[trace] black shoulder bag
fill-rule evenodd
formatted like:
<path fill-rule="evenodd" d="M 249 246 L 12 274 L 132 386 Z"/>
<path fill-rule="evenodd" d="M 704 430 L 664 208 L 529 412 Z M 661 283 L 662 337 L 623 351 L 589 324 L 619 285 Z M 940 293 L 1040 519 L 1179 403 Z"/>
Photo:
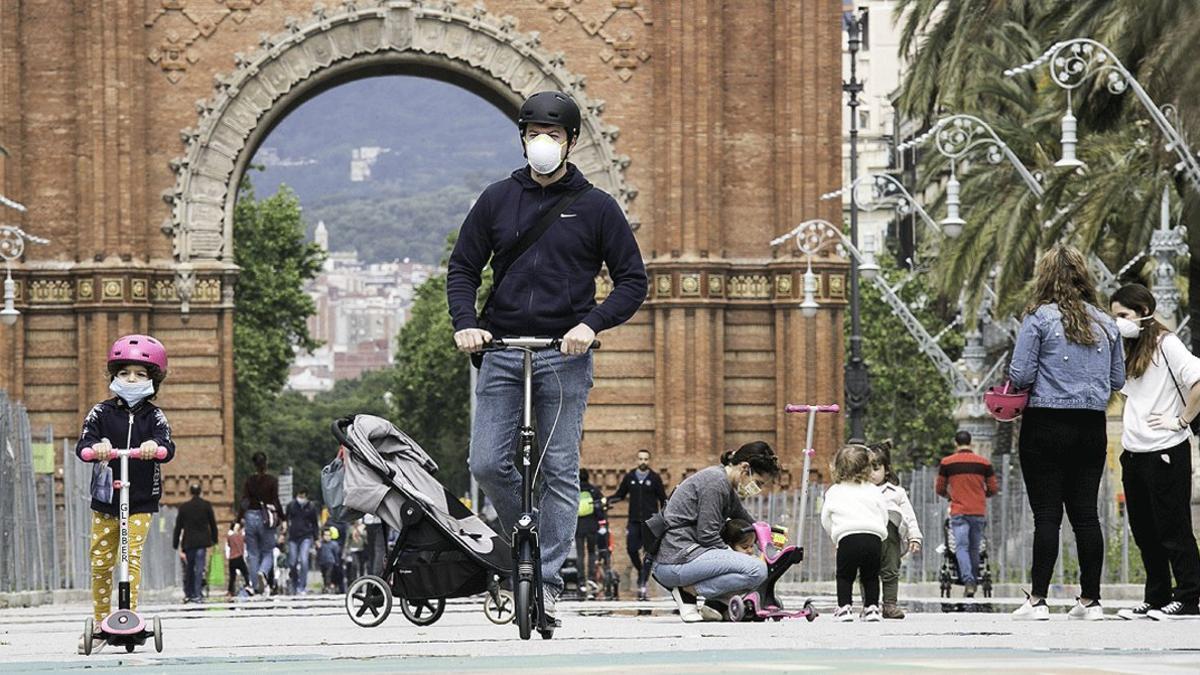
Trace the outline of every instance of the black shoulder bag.
<path fill-rule="evenodd" d="M 533 226 L 522 234 L 511 250 L 493 256 L 490 264 L 493 270 L 493 282 L 491 291 L 480 313 L 479 324 L 481 328 L 488 330 L 487 317 L 491 301 L 502 282 L 506 272 L 527 250 L 533 246 L 565 210 L 592 188 L 591 187 L 566 193 L 548 210 L 544 213 Z M 471 353 L 472 364 L 478 369 L 482 364 L 482 352 Z"/>
<path fill-rule="evenodd" d="M 1186 413 L 1187 399 L 1175 377 L 1162 345 L 1160 341 L 1159 350 L 1162 355 L 1170 377 L 1183 405 L 1184 411 Z M 1193 420 L 1189 424 L 1191 431 L 1194 435 L 1200 435 L 1200 416 Z"/>

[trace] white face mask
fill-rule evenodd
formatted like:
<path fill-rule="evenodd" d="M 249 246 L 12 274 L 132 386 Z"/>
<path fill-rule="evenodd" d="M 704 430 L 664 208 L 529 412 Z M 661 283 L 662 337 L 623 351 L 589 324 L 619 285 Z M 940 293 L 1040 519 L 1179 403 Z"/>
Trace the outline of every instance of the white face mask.
<path fill-rule="evenodd" d="M 742 499 L 752 498 L 761 492 L 762 488 L 757 481 L 753 479 L 753 472 L 748 472 L 746 481 L 739 483 L 737 490 L 738 496 Z"/>
<path fill-rule="evenodd" d="M 114 378 L 110 383 L 110 391 L 115 395 L 123 399 L 130 408 L 134 408 L 145 399 L 154 393 L 154 386 L 153 381 L 149 380 L 136 383 L 128 383 L 119 378 Z"/>
<path fill-rule="evenodd" d="M 1135 321 L 1123 317 L 1119 317 L 1114 320 L 1121 336 L 1128 339 L 1134 339 L 1138 337 L 1142 331 L 1144 327 L 1139 323 L 1151 317 L 1144 317 Z"/>
<path fill-rule="evenodd" d="M 549 175 L 555 172 L 562 163 L 566 145 L 566 141 L 560 144 L 547 134 L 540 134 L 526 142 L 526 154 L 531 168 L 536 172 L 543 175 Z"/>

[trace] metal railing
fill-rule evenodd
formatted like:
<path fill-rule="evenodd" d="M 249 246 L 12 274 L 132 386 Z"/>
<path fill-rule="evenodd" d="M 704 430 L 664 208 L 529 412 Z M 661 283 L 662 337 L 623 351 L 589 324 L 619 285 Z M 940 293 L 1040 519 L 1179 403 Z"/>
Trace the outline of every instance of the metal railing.
<path fill-rule="evenodd" d="M 65 589 L 89 589 L 91 584 L 88 550 L 91 524 L 90 493 L 91 465 L 76 459 L 73 442 L 63 438 L 60 450 L 61 464 L 54 462 L 53 429 L 36 433 L 47 442 L 36 444 L 27 412 L 22 404 L 11 400 L 0 390 L 0 543 L 0 593 Z M 178 586 L 182 571 L 177 555 L 170 547 L 176 514 L 175 508 L 164 508 L 153 518 L 142 556 L 142 589 L 154 590 Z M 40 452 L 49 452 L 40 465 L 35 460 L 35 444 Z"/>

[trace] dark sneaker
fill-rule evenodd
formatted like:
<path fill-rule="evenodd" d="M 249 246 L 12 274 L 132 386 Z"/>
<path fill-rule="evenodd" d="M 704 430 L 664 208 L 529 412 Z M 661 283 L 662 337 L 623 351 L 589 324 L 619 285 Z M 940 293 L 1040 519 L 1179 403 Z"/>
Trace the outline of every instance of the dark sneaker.
<path fill-rule="evenodd" d="M 1160 608 L 1145 602 L 1131 609 L 1123 609 L 1118 611 L 1117 614 L 1122 619 L 1128 620 L 1149 619 L 1148 613 Z"/>
<path fill-rule="evenodd" d="M 1177 601 L 1173 601 L 1159 609 L 1148 611 L 1148 617 L 1158 620 L 1184 618 L 1193 618 L 1200 617 L 1200 607 L 1195 603 L 1185 603 Z"/>
<path fill-rule="evenodd" d="M 900 620 L 904 619 L 906 615 L 896 604 L 890 603 L 884 603 L 882 607 L 882 617 L 885 619 L 891 619 Z"/>

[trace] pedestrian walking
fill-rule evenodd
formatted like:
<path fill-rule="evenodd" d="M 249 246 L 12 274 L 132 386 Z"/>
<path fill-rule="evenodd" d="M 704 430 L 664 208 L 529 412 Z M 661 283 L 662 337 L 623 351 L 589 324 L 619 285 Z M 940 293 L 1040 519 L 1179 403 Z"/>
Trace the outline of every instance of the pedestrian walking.
<path fill-rule="evenodd" d="M 955 554 L 965 597 L 974 597 L 981 573 L 980 554 L 984 531 L 987 521 L 987 499 L 998 493 L 999 488 L 993 467 L 989 460 L 973 452 L 971 434 L 963 429 L 955 434 L 955 452 L 941 460 L 935 486 L 936 494 L 950 500 L 950 527 L 956 543 Z"/>
<path fill-rule="evenodd" d="M 246 478 L 239 503 L 238 521 L 243 525 L 246 543 L 246 556 L 255 592 L 269 595 L 271 591 L 274 566 L 274 549 L 280 519 L 284 512 L 279 500 L 278 478 L 267 472 L 267 455 L 260 451 L 251 456 L 256 472 Z"/>
<path fill-rule="evenodd" d="M 590 474 L 586 468 L 580 468 L 579 473 L 579 501 L 577 525 L 575 535 L 577 562 L 581 581 L 580 586 L 581 591 L 585 590 L 588 582 L 596 579 L 595 567 L 597 563 L 597 541 L 600 521 L 606 518 L 604 497 L 598 488 L 590 483 Z"/>
<path fill-rule="evenodd" d="M 309 501 L 306 488 L 299 487 L 294 498 L 289 504 L 286 510 L 287 554 L 292 575 L 290 593 L 303 595 L 307 593 L 307 587 L 310 553 L 319 530 L 317 506 Z"/>
<path fill-rule="evenodd" d="M 248 595 L 253 595 L 253 587 L 252 582 L 245 558 L 245 533 L 238 521 L 232 521 L 227 533 L 225 551 L 228 568 L 228 582 L 227 597 L 232 598 L 238 596 L 240 592 L 237 587 L 237 576 L 240 572 L 242 580 L 242 587 L 246 590 Z"/>
<path fill-rule="evenodd" d="M 666 505 L 667 497 L 664 484 L 659 474 L 650 468 L 651 454 L 648 449 L 639 449 L 636 454 L 637 466 L 625 474 L 616 492 L 608 500 L 609 505 L 628 499 L 629 504 L 626 534 L 627 553 L 637 573 L 638 600 L 648 600 L 648 582 L 652 566 L 649 557 L 645 552 L 642 537 L 642 524 Z"/>
<path fill-rule="evenodd" d="M 185 565 L 184 588 L 184 602 L 203 603 L 202 591 L 207 568 L 206 562 L 208 548 L 217 543 L 218 533 L 214 511 L 211 504 L 201 496 L 201 486 L 197 483 L 192 483 L 189 487 L 191 499 L 179 506 L 172 538 L 172 547 L 179 551 L 179 556 Z"/>
<path fill-rule="evenodd" d="M 1032 296 L 1022 320 L 1008 373 L 1013 386 L 1029 390 L 1028 406 L 1024 412 L 1019 436 L 1020 461 L 1034 523 L 1031 587 L 1027 601 L 1012 614 L 1018 620 L 1048 620 L 1050 615 L 1045 599 L 1058 554 L 1060 529 L 1064 508 L 1075 533 L 1078 553 L 1080 596 L 1068 615 L 1071 619 L 1094 620 L 1104 617 L 1099 600 L 1104 546 L 1096 503 L 1107 452 L 1106 409 L 1111 395 L 1126 384 L 1122 344 L 1114 320 L 1097 306 L 1097 295 L 1083 255 L 1071 246 L 1059 243 L 1043 254 L 1036 267 Z"/>
<path fill-rule="evenodd" d="M 1166 619 L 1200 616 L 1200 556 L 1192 527 L 1191 496 L 1192 479 L 1191 424 L 1200 414 L 1200 359 L 1193 355 L 1178 336 L 1155 318 L 1156 301 L 1149 289 L 1139 283 L 1121 287 L 1112 297 L 1111 309 L 1124 342 L 1126 381 L 1121 391 L 1126 396 L 1123 419 L 1121 466 L 1126 508 L 1131 532 L 1140 551 L 1146 575 L 1143 604 L 1117 613 L 1124 619 L 1146 618 Z M 1172 591 L 1172 573 L 1176 584 Z"/>

